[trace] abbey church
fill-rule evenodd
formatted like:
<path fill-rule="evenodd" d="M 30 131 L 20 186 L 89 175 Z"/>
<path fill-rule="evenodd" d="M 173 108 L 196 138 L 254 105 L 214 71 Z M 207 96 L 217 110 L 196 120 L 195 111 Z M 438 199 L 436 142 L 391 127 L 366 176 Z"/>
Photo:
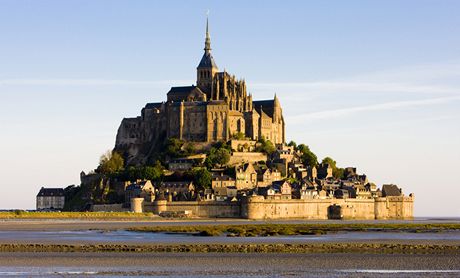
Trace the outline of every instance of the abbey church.
<path fill-rule="evenodd" d="M 227 141 L 235 135 L 243 135 L 250 140 L 266 139 L 276 144 L 281 144 L 285 142 L 285 125 L 280 104 L 275 94 L 274 99 L 254 101 L 252 95 L 248 93 L 245 81 L 225 72 L 219 72 L 217 65 L 211 53 L 211 42 L 207 21 L 204 53 L 197 67 L 197 78 L 196 85 L 180 87 L 172 87 L 168 93 L 166 102 L 149 103 L 143 108 L 139 117 L 123 119 L 117 133 L 115 150 L 123 153 L 131 164 L 144 163 L 149 153 L 154 151 L 156 144 L 168 138 L 177 138 L 185 141 L 209 143 L 221 140 Z"/>

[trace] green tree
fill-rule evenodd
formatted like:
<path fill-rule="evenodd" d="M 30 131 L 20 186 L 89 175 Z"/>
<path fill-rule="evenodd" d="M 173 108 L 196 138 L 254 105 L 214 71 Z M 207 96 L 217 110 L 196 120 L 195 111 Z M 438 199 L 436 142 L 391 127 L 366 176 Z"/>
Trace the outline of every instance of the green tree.
<path fill-rule="evenodd" d="M 301 144 L 297 146 L 296 150 L 301 152 L 301 158 L 303 163 L 308 166 L 313 167 L 317 165 L 318 164 L 318 160 L 316 155 L 312 152 L 308 146 L 304 144 Z"/>
<path fill-rule="evenodd" d="M 143 172 L 144 170 L 144 175 L 143 179 L 151 180 L 154 181 L 158 181 L 162 179 L 163 175 L 163 167 L 159 161 L 156 161 L 154 165 L 152 166 L 148 166 L 144 167 Z"/>
<path fill-rule="evenodd" d="M 332 168 L 333 169 L 337 168 L 336 167 L 336 161 L 334 160 L 330 157 L 325 157 L 322 161 L 321 163 L 325 164 L 323 163 L 325 163 L 329 164 Z"/>
<path fill-rule="evenodd" d="M 211 187 L 212 175 L 206 168 L 197 168 L 199 169 L 194 169 L 192 173 L 193 177 L 193 180 L 194 184 L 198 190 L 206 189 Z"/>
<path fill-rule="evenodd" d="M 257 148 L 256 146 L 256 151 L 265 153 L 269 155 L 273 154 L 274 153 L 276 149 L 272 142 L 270 140 L 266 140 L 262 138 L 263 139 L 259 139 L 258 144 Z"/>
<path fill-rule="evenodd" d="M 192 155 L 196 153 L 196 147 L 194 143 L 192 142 L 190 142 L 185 145 L 185 153 L 188 157 L 188 155 Z"/>
<path fill-rule="evenodd" d="M 169 138 L 166 142 L 166 146 L 165 148 L 166 154 L 172 157 L 179 157 L 183 155 L 182 148 L 183 144 L 184 146 L 184 141 L 176 138 Z"/>
<path fill-rule="evenodd" d="M 330 157 L 325 157 L 322 161 L 322 163 L 326 163 L 330 165 L 333 171 L 332 173 L 334 177 L 338 179 L 343 177 L 344 171 L 344 169 L 342 168 L 337 167 L 337 164 L 335 160 Z"/>
<path fill-rule="evenodd" d="M 212 168 L 216 166 L 222 166 L 228 163 L 230 159 L 230 151 L 223 147 L 219 148 L 212 147 L 209 152 L 207 157 L 205 163 L 208 168 Z"/>
<path fill-rule="evenodd" d="M 288 146 L 294 147 L 295 150 L 297 147 L 297 146 L 296 142 L 295 142 L 291 140 L 288 144 Z"/>
<path fill-rule="evenodd" d="M 122 157 L 119 153 L 109 151 L 105 153 L 105 154 L 101 156 L 99 165 L 98 170 L 100 173 L 107 174 L 113 174 L 118 172 L 122 170 L 124 166 L 124 161 Z"/>
<path fill-rule="evenodd" d="M 215 152 L 215 156 L 214 159 L 216 164 L 220 166 L 222 166 L 228 163 L 230 159 L 230 153 L 227 149 L 221 148 Z"/>
<path fill-rule="evenodd" d="M 237 132 L 233 134 L 232 133 L 232 138 L 238 140 L 244 140 L 245 138 L 245 134 L 241 132 Z"/>

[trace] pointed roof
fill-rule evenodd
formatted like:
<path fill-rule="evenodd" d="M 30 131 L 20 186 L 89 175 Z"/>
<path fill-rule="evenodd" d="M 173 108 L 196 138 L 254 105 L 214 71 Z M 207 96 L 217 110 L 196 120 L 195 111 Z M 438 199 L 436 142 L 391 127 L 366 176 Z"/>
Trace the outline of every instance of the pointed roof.
<path fill-rule="evenodd" d="M 204 51 L 205 49 L 205 53 L 207 53 L 211 51 L 211 44 L 209 32 L 209 23 L 208 18 L 207 16 L 206 27 L 206 33 L 205 46 Z"/>
<path fill-rule="evenodd" d="M 208 19 L 207 17 L 206 26 L 206 33 L 204 53 L 198 66 L 198 68 L 217 68 L 217 66 L 215 62 L 211 53 L 211 43 L 209 31 L 209 24 Z"/>

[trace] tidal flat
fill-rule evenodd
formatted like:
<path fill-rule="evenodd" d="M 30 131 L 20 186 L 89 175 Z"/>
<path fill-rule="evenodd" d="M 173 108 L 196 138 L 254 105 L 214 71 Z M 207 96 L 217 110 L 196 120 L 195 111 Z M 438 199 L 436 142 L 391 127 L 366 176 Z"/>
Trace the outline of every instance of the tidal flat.
<path fill-rule="evenodd" d="M 19 277 L 198 277 L 206 276 L 211 277 L 363 277 L 418 277 L 422 276 L 443 277 L 460 277 L 460 224 L 459 220 L 419 221 L 316 221 L 294 220 L 269 222 L 234 219 L 151 220 L 37 219 L 0 219 L 0 276 Z M 212 233 L 202 233 L 206 229 Z"/>
<path fill-rule="evenodd" d="M 53 220 L 22 220 L 5 220 L 0 222 L 0 251 L 5 252 L 116 252 L 136 253 L 163 252 L 206 253 L 210 252 L 247 253 L 255 252 L 264 253 L 357 253 L 361 252 L 374 253 L 424 254 L 430 253 L 443 254 L 460 254 L 460 222 L 398 221 L 380 222 L 338 221 L 317 221 L 293 220 L 282 222 L 269 222 L 261 221 L 253 222 L 238 220 L 202 220 L 121 221 Z"/>
<path fill-rule="evenodd" d="M 244 254 L 215 253 L 209 254 L 195 253 L 191 254 L 179 253 L 78 253 L 35 253 L 22 252 L 18 253 L 0 253 L 0 276 L 19 277 L 159 277 L 282 277 L 290 276 L 295 277 L 386 277 L 390 275 L 396 277 L 418 277 L 422 276 L 443 277 L 459 277 L 460 256 L 445 254 L 414 254 L 410 255 L 402 254 L 326 254 L 322 253 L 294 254 L 277 253 L 263 254 L 252 253 Z"/>

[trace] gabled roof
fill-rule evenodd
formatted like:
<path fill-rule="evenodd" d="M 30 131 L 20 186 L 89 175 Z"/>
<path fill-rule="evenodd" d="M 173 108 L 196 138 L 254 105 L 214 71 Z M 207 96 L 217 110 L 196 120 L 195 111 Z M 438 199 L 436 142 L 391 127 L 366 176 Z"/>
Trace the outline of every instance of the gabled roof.
<path fill-rule="evenodd" d="M 399 188 L 396 185 L 392 184 L 386 184 L 382 186 L 382 195 L 383 197 L 390 196 L 401 196 L 401 192 Z"/>
<path fill-rule="evenodd" d="M 194 90 L 196 94 L 201 95 L 205 95 L 201 89 L 199 89 L 199 87 L 193 85 L 191 86 L 171 87 L 170 91 L 167 93 L 167 97 L 168 101 L 182 101 L 182 100 L 186 101 L 188 96 L 189 96 Z"/>
<path fill-rule="evenodd" d="M 173 95 L 177 96 L 181 95 L 186 96 L 197 86 L 191 85 L 193 86 L 185 86 L 175 87 L 171 87 L 170 91 L 166 94 L 168 95 Z"/>
<path fill-rule="evenodd" d="M 242 170 L 244 172 L 248 172 L 246 171 L 250 170 L 255 172 L 255 169 L 253 164 L 251 163 L 245 163 L 245 164 L 238 166 L 236 166 L 236 170 L 239 171 L 237 170 Z"/>
<path fill-rule="evenodd" d="M 40 196 L 50 197 L 53 196 L 64 196 L 64 189 L 60 188 L 46 188 L 42 187 L 37 195 L 37 197 Z"/>
<path fill-rule="evenodd" d="M 274 100 L 261 100 L 257 101 L 253 101 L 253 107 L 262 117 L 262 112 L 268 116 L 271 117 L 273 117 L 274 109 Z M 262 107 L 262 111 L 261 109 Z"/>

